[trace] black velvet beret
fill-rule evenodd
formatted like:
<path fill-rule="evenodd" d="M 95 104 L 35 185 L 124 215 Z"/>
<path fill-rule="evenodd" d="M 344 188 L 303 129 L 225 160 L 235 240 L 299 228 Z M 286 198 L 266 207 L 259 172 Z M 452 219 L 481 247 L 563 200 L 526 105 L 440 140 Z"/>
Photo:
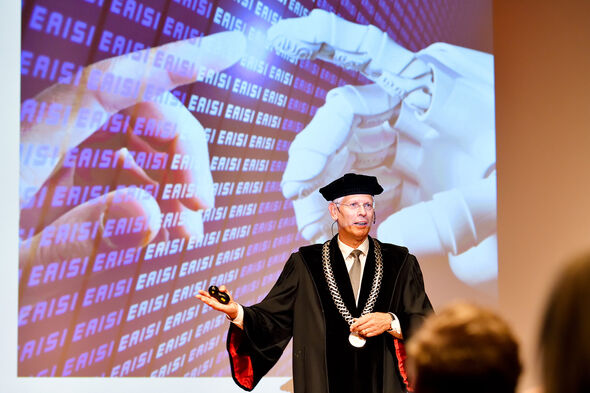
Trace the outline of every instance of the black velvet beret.
<path fill-rule="evenodd" d="M 349 195 L 358 194 L 378 195 L 383 192 L 383 188 L 378 184 L 377 177 L 351 173 L 347 173 L 342 177 L 319 189 L 319 191 L 327 201 L 332 201 L 340 197 Z"/>

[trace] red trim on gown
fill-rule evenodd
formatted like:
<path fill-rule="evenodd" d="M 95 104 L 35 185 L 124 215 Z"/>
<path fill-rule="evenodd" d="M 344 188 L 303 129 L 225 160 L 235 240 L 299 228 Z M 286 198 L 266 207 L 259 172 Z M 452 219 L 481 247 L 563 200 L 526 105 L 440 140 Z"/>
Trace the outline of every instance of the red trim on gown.
<path fill-rule="evenodd" d="M 254 386 L 254 380 L 252 362 L 250 357 L 245 355 L 239 355 L 237 350 L 241 343 L 243 334 L 240 329 L 239 333 L 235 331 L 230 335 L 229 352 L 232 360 L 234 376 L 241 386 L 247 389 L 252 390 Z"/>
<path fill-rule="evenodd" d="M 406 353 L 404 344 L 398 339 L 394 337 L 394 341 L 396 356 L 398 363 L 398 367 L 404 383 L 408 391 L 412 393 L 413 389 L 408 379 L 408 375 L 406 365 L 407 354 Z"/>

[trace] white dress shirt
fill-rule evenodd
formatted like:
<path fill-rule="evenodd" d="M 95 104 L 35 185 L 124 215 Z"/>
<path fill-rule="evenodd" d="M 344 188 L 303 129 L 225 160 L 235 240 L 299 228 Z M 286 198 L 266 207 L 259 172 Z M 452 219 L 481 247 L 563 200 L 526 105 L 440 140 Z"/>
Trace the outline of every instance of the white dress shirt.
<path fill-rule="evenodd" d="M 356 249 L 347 245 L 341 241 L 338 236 L 338 245 L 344 259 L 346 266 L 347 270 L 349 273 L 354 263 L 354 258 L 351 253 Z M 369 242 L 368 237 L 359 245 L 357 249 L 361 251 L 359 258 L 361 265 L 360 283 L 362 283 L 363 274 L 369 248 Z M 361 285 L 359 285 L 358 291 L 359 292 L 355 294 L 356 304 L 358 307 L 358 300 L 360 292 Z"/>

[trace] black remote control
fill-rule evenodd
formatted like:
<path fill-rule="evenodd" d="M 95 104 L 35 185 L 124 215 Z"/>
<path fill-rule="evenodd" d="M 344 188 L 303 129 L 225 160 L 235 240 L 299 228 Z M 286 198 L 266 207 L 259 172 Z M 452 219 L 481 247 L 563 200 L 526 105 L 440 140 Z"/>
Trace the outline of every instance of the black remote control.
<path fill-rule="evenodd" d="M 223 304 L 228 304 L 230 300 L 230 298 L 228 294 L 224 292 L 221 292 L 218 287 L 213 285 L 208 288 L 208 293 L 213 297 Z"/>

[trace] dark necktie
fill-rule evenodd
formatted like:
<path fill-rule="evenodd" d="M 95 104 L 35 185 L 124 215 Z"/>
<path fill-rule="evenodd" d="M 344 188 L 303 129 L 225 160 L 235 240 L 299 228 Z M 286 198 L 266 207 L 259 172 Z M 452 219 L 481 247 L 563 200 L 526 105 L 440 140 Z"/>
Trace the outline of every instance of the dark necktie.
<path fill-rule="evenodd" d="M 358 295 L 358 291 L 360 284 L 361 268 L 361 264 L 359 256 L 362 252 L 360 250 L 356 249 L 350 252 L 354 259 L 353 264 L 349 272 L 349 276 L 350 278 L 354 296 L 356 303 Z"/>

